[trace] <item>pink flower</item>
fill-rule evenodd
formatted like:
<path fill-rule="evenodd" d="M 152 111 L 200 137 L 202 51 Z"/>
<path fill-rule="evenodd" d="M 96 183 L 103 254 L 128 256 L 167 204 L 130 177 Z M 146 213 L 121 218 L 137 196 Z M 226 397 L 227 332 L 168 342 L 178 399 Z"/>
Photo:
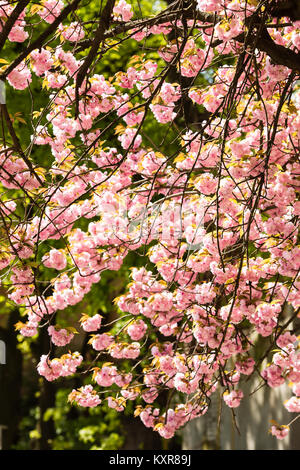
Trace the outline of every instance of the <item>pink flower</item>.
<path fill-rule="evenodd" d="M 197 0 L 197 6 L 200 11 L 213 12 L 218 12 L 222 10 L 222 1 L 220 0 Z"/>
<path fill-rule="evenodd" d="M 61 357 L 62 358 L 50 360 L 47 355 L 42 355 L 39 363 L 37 367 L 39 374 L 45 377 L 49 381 L 53 381 L 59 377 L 71 375 L 75 373 L 77 368 L 82 362 L 83 358 L 77 351 L 73 353 L 66 354 Z"/>
<path fill-rule="evenodd" d="M 269 386 L 273 388 L 278 387 L 284 383 L 285 381 L 284 377 L 282 375 L 283 371 L 282 371 L 281 367 L 278 366 L 274 364 L 271 364 L 271 365 L 267 367 L 262 371 L 262 375 L 267 381 Z"/>
<path fill-rule="evenodd" d="M 37 367 L 38 373 L 43 376 L 49 381 L 52 381 L 59 377 L 61 373 L 62 369 L 62 365 L 60 362 L 56 361 L 57 362 L 52 362 L 46 355 L 42 355 L 40 359 L 40 361 Z"/>
<path fill-rule="evenodd" d="M 67 265 L 67 260 L 65 255 L 63 251 L 55 249 L 51 249 L 49 253 L 42 258 L 42 262 L 46 267 L 55 269 L 60 270 L 65 269 Z"/>
<path fill-rule="evenodd" d="M 95 350 L 99 351 L 103 350 L 107 348 L 113 343 L 114 343 L 114 340 L 112 336 L 105 333 L 102 334 L 94 335 L 92 338 L 91 344 Z"/>
<path fill-rule="evenodd" d="M 113 12 L 116 19 L 120 16 L 122 21 L 128 21 L 132 18 L 133 14 L 132 10 L 131 9 L 131 5 L 129 4 L 124 0 L 120 0 L 114 7 Z"/>
<path fill-rule="evenodd" d="M 285 438 L 288 435 L 289 431 L 289 427 L 284 425 L 273 425 L 270 431 L 272 435 L 281 440 Z"/>
<path fill-rule="evenodd" d="M 96 392 L 91 385 L 87 385 L 82 387 L 77 390 L 71 390 L 73 391 L 69 394 L 68 401 L 72 402 L 76 402 L 79 406 L 86 407 L 94 407 L 98 406 L 101 402 L 101 400 Z"/>
<path fill-rule="evenodd" d="M 83 315 L 83 316 L 80 321 L 81 321 L 81 325 L 83 329 L 87 332 L 95 331 L 99 329 L 100 329 L 101 324 L 102 320 L 103 317 L 101 315 L 97 314 L 89 318 L 87 315 Z"/>
<path fill-rule="evenodd" d="M 153 403 L 158 396 L 159 395 L 157 390 L 155 389 L 157 388 L 150 388 L 143 392 L 142 396 L 143 400 L 147 403 Z"/>
<path fill-rule="evenodd" d="M 116 375 L 114 379 L 117 386 L 118 385 L 119 387 L 123 387 L 127 385 L 131 382 L 133 377 L 131 373 L 126 373 L 128 374 L 122 374 Z"/>
<path fill-rule="evenodd" d="M 28 37 L 29 36 L 22 26 L 16 25 L 14 25 L 9 34 L 8 39 L 12 42 L 17 42 L 21 43 L 25 41 Z"/>
<path fill-rule="evenodd" d="M 239 406 L 240 404 L 240 402 L 243 397 L 243 393 L 241 390 L 237 391 L 233 390 L 231 393 L 226 392 L 223 394 L 223 398 L 226 404 L 231 408 L 235 408 Z"/>
<path fill-rule="evenodd" d="M 213 193 L 216 191 L 218 184 L 218 179 L 213 177 L 214 176 L 210 173 L 205 173 L 195 181 L 195 186 L 198 191 L 203 194 L 208 195 Z"/>
<path fill-rule="evenodd" d="M 243 25 L 241 21 L 237 18 L 236 18 L 231 19 L 231 20 L 218 23 L 214 28 L 215 33 L 218 38 L 219 39 L 223 41 L 227 41 L 239 35 L 243 30 Z"/>
<path fill-rule="evenodd" d="M 42 75 L 52 67 L 54 61 L 53 60 L 50 51 L 47 50 L 42 48 L 39 52 L 39 50 L 35 50 L 31 52 L 30 57 L 32 68 L 36 75 L 40 76 Z"/>
<path fill-rule="evenodd" d="M 241 361 L 237 362 L 236 363 L 235 365 L 237 370 L 241 373 L 247 375 L 251 375 L 254 369 L 255 362 L 253 358 L 246 358 Z"/>
<path fill-rule="evenodd" d="M 290 412 L 299 413 L 300 411 L 300 397 L 292 396 L 294 397 L 292 397 L 284 403 L 285 408 Z"/>
<path fill-rule="evenodd" d="M 132 128 L 127 128 L 124 133 L 120 137 L 119 135 L 118 139 L 121 143 L 122 147 L 126 150 L 130 147 L 134 150 L 136 150 L 140 147 L 142 140 L 141 136 L 137 133 L 136 129 Z"/>
<path fill-rule="evenodd" d="M 117 368 L 114 366 L 106 366 L 104 365 L 100 370 L 96 369 L 93 376 L 94 380 L 96 381 L 99 386 L 108 387 L 109 387 L 115 382 L 115 378 L 118 374 L 117 372 Z"/>
<path fill-rule="evenodd" d="M 54 326 L 50 326 L 49 328 L 48 326 L 48 332 L 51 338 L 52 343 L 53 343 L 58 346 L 64 346 L 69 343 L 70 343 L 74 336 L 75 335 L 69 332 L 65 329 L 58 329 Z"/>
<path fill-rule="evenodd" d="M 38 333 L 37 326 L 35 323 L 32 323 L 28 322 L 28 323 L 24 325 L 24 327 L 20 329 L 21 336 L 22 335 L 26 337 L 30 337 L 34 336 Z"/>
<path fill-rule="evenodd" d="M 84 30 L 80 24 L 80 23 L 76 22 L 72 22 L 69 26 L 65 27 L 62 25 L 60 25 L 59 29 L 61 33 L 64 38 L 65 39 L 71 42 L 75 42 L 79 41 L 84 38 L 85 35 Z"/>
<path fill-rule="evenodd" d="M 300 383 L 294 383 L 292 387 L 292 390 L 294 394 L 298 397 L 300 397 Z"/>
<path fill-rule="evenodd" d="M 111 356 L 117 359 L 135 359 L 139 356 L 140 352 L 140 344 L 137 342 L 135 342 L 130 344 L 122 343 L 117 343 L 113 345 L 110 349 L 110 352 Z"/>
<path fill-rule="evenodd" d="M 172 110 L 175 109 L 171 106 L 167 106 L 158 104 L 151 104 L 150 107 L 151 111 L 153 112 L 154 116 L 158 122 L 164 124 L 169 122 L 175 119 L 176 115 L 176 113 Z"/>
<path fill-rule="evenodd" d="M 22 90 L 28 87 L 29 83 L 31 83 L 32 79 L 30 70 L 28 68 L 23 61 L 22 63 L 18 65 L 15 69 L 10 72 L 7 78 L 10 85 L 14 87 L 14 88 L 18 90 Z"/>
<path fill-rule="evenodd" d="M 126 400 L 123 398 L 116 399 L 113 397 L 109 396 L 107 399 L 108 406 L 113 409 L 114 409 L 119 412 L 123 411 L 124 409 L 124 405 L 126 404 Z"/>
<path fill-rule="evenodd" d="M 297 337 L 296 335 L 292 335 L 290 332 L 286 332 L 283 334 L 281 334 L 278 338 L 276 342 L 279 347 L 282 348 L 283 348 L 296 342 L 297 341 Z"/>
<path fill-rule="evenodd" d="M 43 8 L 37 12 L 39 16 L 43 19 L 48 23 L 53 23 L 55 19 L 60 13 L 63 8 L 64 4 L 61 0 L 43 0 L 42 4 Z"/>
<path fill-rule="evenodd" d="M 189 376 L 187 376 L 183 373 L 177 373 L 175 376 L 174 381 L 174 385 L 177 390 L 184 393 L 189 394 L 193 393 L 197 390 L 199 382 L 199 378 L 198 377 L 192 378 Z"/>
<path fill-rule="evenodd" d="M 144 336 L 147 329 L 147 325 L 141 320 L 136 320 L 128 326 L 127 331 L 132 340 L 137 341 L 139 340 Z"/>

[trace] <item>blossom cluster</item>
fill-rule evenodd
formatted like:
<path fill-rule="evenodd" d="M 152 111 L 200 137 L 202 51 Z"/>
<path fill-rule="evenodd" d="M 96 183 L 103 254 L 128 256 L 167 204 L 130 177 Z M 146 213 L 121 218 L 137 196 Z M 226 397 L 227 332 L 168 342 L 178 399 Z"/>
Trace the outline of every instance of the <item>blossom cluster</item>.
<path fill-rule="evenodd" d="M 108 406 L 122 412 L 129 401 L 141 397 L 144 403 L 136 408 L 135 415 L 165 438 L 171 438 L 182 425 L 207 411 L 211 395 L 221 388 L 224 403 L 231 408 L 237 408 L 243 399 L 242 380 L 255 373 L 271 388 L 290 383 L 293 395 L 284 405 L 289 412 L 300 412 L 300 356 L 298 339 L 291 323 L 297 318 L 300 306 L 299 187 L 300 166 L 298 162 L 300 117 L 300 95 L 295 74 L 287 66 L 274 63 L 264 50 L 241 49 L 240 37 L 247 33 L 253 13 L 261 15 L 261 6 L 241 0 L 196 0 L 198 16 L 127 30 L 137 43 L 150 35 L 163 35 L 165 43 L 157 53 L 157 60 L 140 55 L 133 58 L 126 69 L 107 77 L 93 69 L 77 90 L 77 77 L 84 60 L 75 47 L 86 37 L 85 29 L 78 21 L 60 25 L 61 44 L 57 46 L 48 45 L 34 50 L 8 74 L 7 81 L 15 90 L 27 90 L 35 75 L 49 95 L 49 106 L 36 114 L 37 122 L 31 141 L 32 148 L 42 147 L 49 157 L 49 168 L 30 167 L 14 147 L 2 143 L 0 158 L 0 182 L 4 189 L 22 191 L 32 199 L 42 196 L 45 204 L 24 221 L 10 218 L 20 209 L 17 201 L 1 201 L 0 210 L 8 232 L 0 254 L 0 267 L 11 286 L 10 299 L 23 307 L 28 320 L 17 327 L 24 336 L 34 336 L 44 324 L 48 325 L 49 340 L 56 346 L 63 347 L 72 342 L 73 331 L 52 324 L 53 314 L 80 303 L 106 270 L 118 271 L 129 252 L 147 246 L 150 269 L 132 267 L 131 280 L 125 293 L 114 300 L 119 313 L 128 321 L 114 336 L 101 314 L 83 315 L 79 321 L 82 332 L 92 333 L 88 341 L 95 357 L 110 356 L 111 361 L 93 369 L 91 380 L 99 387 L 106 388 Z M 143 124 L 148 115 L 166 132 L 182 114 L 185 101 L 201 115 L 204 109 L 207 119 L 201 122 L 201 130 L 186 121 L 184 130 L 177 133 L 177 154 L 150 144 L 143 131 Z M 41 357 L 37 372 L 50 381 L 73 374 L 84 364 L 81 354 L 68 352 L 59 358 Z M 269 14 L 270 38 L 276 44 L 298 52 L 300 45 L 299 22 L 272 29 L 273 16 Z M 97 391 L 91 384 L 70 393 L 70 400 L 85 408 L 102 404 Z M 61 0 L 44 0 L 34 13 L 47 23 L 52 24 L 65 6 Z M 116 24 L 130 22 L 134 13 L 128 1 L 120 0 L 114 7 L 113 20 Z M 8 38 L 12 42 L 27 41 L 26 11 L 20 15 Z M 255 343 L 258 336 L 268 340 L 269 363 L 255 361 Z M 175 391 L 179 401 L 162 410 L 155 402 L 162 391 Z M 37 289 L 39 281 L 37 258 L 48 277 L 51 289 Z M 191 35 L 171 42 L 165 36 L 173 29 L 185 31 L 188 25 Z M 103 142 L 103 121 L 108 116 L 115 136 Z M 273 424 L 270 432 L 280 439 L 287 435 L 288 427 Z M 0 1 L 0 19 L 11 14 L 12 6 Z M 142 359 L 145 364 L 140 375 L 131 366 Z M 178 81 L 172 84 L 167 72 L 175 68 Z M 229 54 L 233 65 L 223 65 Z M 246 58 L 242 68 L 237 57 Z"/>

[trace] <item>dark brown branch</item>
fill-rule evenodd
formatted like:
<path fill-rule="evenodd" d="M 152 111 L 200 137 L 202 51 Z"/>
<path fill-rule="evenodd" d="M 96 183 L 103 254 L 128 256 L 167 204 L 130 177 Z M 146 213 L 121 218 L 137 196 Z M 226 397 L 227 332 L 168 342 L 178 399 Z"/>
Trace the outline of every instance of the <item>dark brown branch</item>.
<path fill-rule="evenodd" d="M 274 63 L 279 65 L 283 65 L 295 71 L 300 72 L 300 53 L 297 53 L 281 45 L 275 43 L 270 36 L 265 27 L 263 33 L 259 39 L 258 38 L 257 46 L 259 50 L 264 52 L 271 58 Z"/>
<path fill-rule="evenodd" d="M 288 17 L 292 19 L 294 21 L 300 20 L 300 4 L 299 0 L 284 0 L 276 3 L 270 8 L 270 13 L 273 17 L 277 18 Z"/>

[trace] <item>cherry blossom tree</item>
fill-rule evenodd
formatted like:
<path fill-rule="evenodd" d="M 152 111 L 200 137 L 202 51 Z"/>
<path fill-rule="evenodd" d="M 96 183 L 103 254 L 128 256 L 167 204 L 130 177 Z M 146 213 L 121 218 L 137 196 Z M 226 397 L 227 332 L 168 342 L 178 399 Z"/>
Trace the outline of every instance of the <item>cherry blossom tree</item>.
<path fill-rule="evenodd" d="M 15 327 L 25 338 L 37 335 L 42 328 L 49 333 L 49 344 L 36 369 L 48 382 L 77 373 L 82 379 L 82 387 L 70 391 L 69 400 L 82 407 L 95 407 L 107 400 L 108 406 L 122 412 L 131 400 L 135 403 L 134 415 L 167 439 L 190 420 L 206 413 L 213 393 L 221 388 L 224 403 L 234 411 L 243 398 L 242 382 L 255 373 L 265 387 L 291 386 L 291 398 L 283 405 L 291 412 L 300 413 L 300 360 L 298 340 L 300 250 L 298 244 L 299 199 L 300 59 L 300 16 L 298 3 L 272 0 L 178 0 L 158 3 L 148 15 L 138 1 L 108 0 L 87 18 L 89 2 L 84 0 L 0 1 L 1 96 L 2 132 L 0 155 L 1 281 L 11 301 L 20 307 L 24 320 Z M 67 319 L 66 309 L 80 303 L 107 270 L 118 272 L 130 251 L 147 257 L 143 268 L 132 266 L 132 281 L 115 301 L 119 316 L 111 321 L 97 311 L 91 316 L 83 312 L 75 326 L 61 327 L 57 318 Z M 5 89 L 20 99 L 30 92 L 34 82 L 46 97 L 45 107 L 36 110 L 34 99 L 28 112 L 29 142 L 21 141 L 17 123 L 22 117 L 13 117 L 4 98 Z M 123 70 L 107 76 L 99 72 L 106 55 L 132 41 L 138 50 Z M 90 332 L 91 360 L 86 361 L 72 346 L 77 331 Z M 279 440 L 288 434 L 289 423 L 274 423 L 270 430 Z M 5 60 L 5 49 L 15 43 L 14 58 Z M 254 345 L 263 337 L 264 349 L 257 356 Z M 65 354 L 55 356 L 56 347 L 67 347 Z"/>

